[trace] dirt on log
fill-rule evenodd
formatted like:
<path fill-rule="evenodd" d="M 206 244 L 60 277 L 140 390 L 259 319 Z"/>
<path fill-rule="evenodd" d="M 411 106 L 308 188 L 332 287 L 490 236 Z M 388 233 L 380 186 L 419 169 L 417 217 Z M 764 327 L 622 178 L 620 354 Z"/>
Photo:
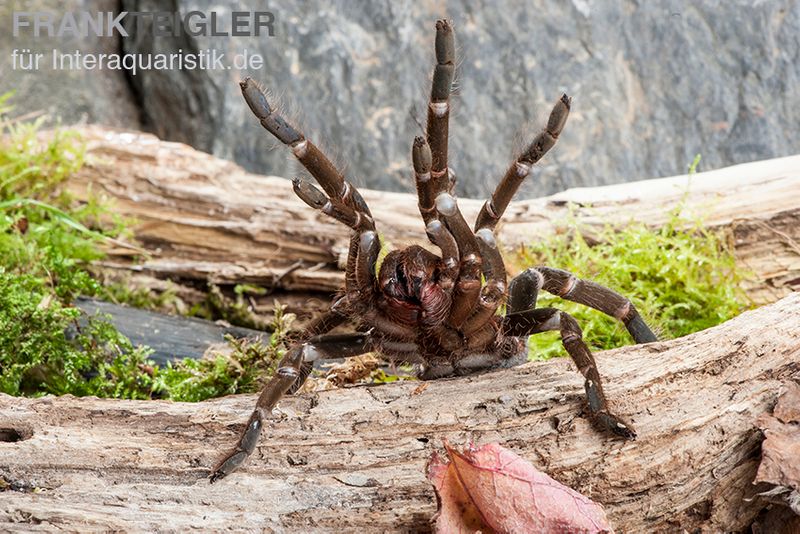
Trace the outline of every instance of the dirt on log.
<path fill-rule="evenodd" d="M 254 395 L 241 395 L 195 404 L 154 401 L 124 401 L 69 397 L 29 399 L 0 395 L 0 476 L 5 490 L 0 501 L 0 530 L 149 531 L 223 530 L 281 532 L 354 532 L 427 531 L 435 506 L 432 488 L 424 475 L 427 459 L 446 437 L 453 444 L 498 442 L 529 460 L 551 476 L 603 504 L 618 532 L 737 531 L 746 527 L 764 506 L 753 485 L 762 437 L 755 424 L 758 416 L 770 411 L 786 382 L 800 380 L 800 294 L 795 293 L 774 304 L 746 313 L 715 328 L 675 340 L 621 348 L 596 355 L 616 412 L 635 425 L 640 436 L 634 441 L 622 441 L 593 431 L 582 411 L 584 396 L 581 377 L 566 358 L 466 378 L 353 387 L 284 398 L 275 422 L 267 428 L 254 455 L 241 471 L 211 486 L 206 478 L 209 468 L 234 441 L 254 404 Z"/>
<path fill-rule="evenodd" d="M 115 271 L 186 283 L 178 291 L 191 294 L 197 282 L 223 284 L 251 283 L 289 292 L 334 292 L 343 285 L 343 262 L 350 230 L 309 208 L 295 197 L 288 179 L 250 174 L 233 164 L 178 143 L 164 142 L 148 134 L 115 131 L 89 125 L 80 131 L 88 142 L 88 163 L 67 184 L 79 198 L 86 198 L 88 189 L 114 197 L 119 214 L 137 219 L 134 234 L 150 255 L 143 261 L 130 261 L 128 248 L 115 250 L 105 266 Z M 738 260 L 756 275 L 746 289 L 756 303 L 774 302 L 800 286 L 800 155 L 752 163 L 697 174 L 593 188 L 573 189 L 548 197 L 511 203 L 500 227 L 500 241 L 507 251 L 563 228 L 570 213 L 589 229 L 607 224 L 623 225 L 632 220 L 659 226 L 667 220 L 671 210 L 682 203 L 688 216 L 702 215 L 705 226 L 730 228 Z M 415 195 L 363 190 L 363 194 L 373 211 L 380 234 L 394 247 L 415 243 L 428 246 Z M 461 198 L 459 202 L 467 220 L 473 220 L 484 201 Z M 409 175 L 409 192 L 414 188 Z"/>

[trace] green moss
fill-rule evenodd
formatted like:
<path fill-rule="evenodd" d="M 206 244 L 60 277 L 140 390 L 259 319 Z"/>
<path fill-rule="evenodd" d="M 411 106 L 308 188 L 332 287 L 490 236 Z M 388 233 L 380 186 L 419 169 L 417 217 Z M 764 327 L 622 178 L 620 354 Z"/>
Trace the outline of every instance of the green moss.
<path fill-rule="evenodd" d="M 226 338 L 232 350 L 229 354 L 218 354 L 214 357 L 197 360 L 186 359 L 156 370 L 156 385 L 172 399 L 179 401 L 198 401 L 229 394 L 258 392 L 273 374 L 285 350 L 284 340 L 294 316 L 284 313 L 284 307 L 276 306 L 273 322 L 270 326 L 271 334 L 267 343 L 256 342 L 243 339 Z"/>
<path fill-rule="evenodd" d="M 151 376 L 143 369 L 148 350 L 134 347 L 101 317 L 84 317 L 71 303 L 77 295 L 96 295 L 101 288 L 84 267 L 102 256 L 100 244 L 119 235 L 121 228 L 113 223 L 109 229 L 99 228 L 99 220 L 114 221 L 109 210 L 93 197 L 87 202 L 78 203 L 60 188 L 61 183 L 84 163 L 84 146 L 75 133 L 58 129 L 44 140 L 38 131 L 43 119 L 30 123 L 7 118 L 9 93 L 0 97 L 0 122 L 2 129 L 0 140 L 0 391 L 17 395 L 66 394 L 144 398 L 150 395 Z"/>
<path fill-rule="evenodd" d="M 234 297 L 227 296 L 218 285 L 212 283 L 208 285 L 205 300 L 191 307 L 186 315 L 202 318 L 208 320 L 224 320 L 234 325 L 256 329 L 265 329 L 267 325 L 252 311 L 249 296 L 260 296 L 267 293 L 267 289 L 250 284 L 238 284 L 234 286 Z"/>
<path fill-rule="evenodd" d="M 228 298 L 213 286 L 208 301 L 208 312 L 215 320 L 221 316 L 235 323 L 271 327 L 273 333 L 266 344 L 229 339 L 230 351 L 199 361 L 187 359 L 160 369 L 148 360 L 150 348 L 133 346 L 104 316 L 88 317 L 71 303 L 78 295 L 95 296 L 142 307 L 166 307 L 175 296 L 169 290 L 157 296 L 146 290 L 131 290 L 120 283 L 104 287 L 89 274 L 90 263 L 103 257 L 103 243 L 114 242 L 124 233 L 124 221 L 115 217 L 108 201 L 91 194 L 88 201 L 77 202 L 61 188 L 64 180 L 82 166 L 86 151 L 77 133 L 59 129 L 43 137 L 38 134 L 43 119 L 28 123 L 7 118 L 9 94 L 0 96 L 0 286 L 0 391 L 14 395 L 68 394 L 123 398 L 167 398 L 192 402 L 226 394 L 257 391 L 271 375 L 284 349 L 283 338 L 292 317 L 277 309 L 272 325 L 256 325 L 247 307 L 247 297 L 265 290 L 248 284 L 235 287 L 235 299 Z"/>
<path fill-rule="evenodd" d="M 741 287 L 741 281 L 750 275 L 737 266 L 726 231 L 704 229 L 702 219 L 687 217 L 680 207 L 672 212 L 666 224 L 655 230 L 641 223 L 632 222 L 622 228 L 605 227 L 599 234 L 593 232 L 593 245 L 583 237 L 587 230 L 573 220 L 566 222 L 566 235 L 554 236 L 526 248 L 518 258 L 520 266 L 541 264 L 564 269 L 613 289 L 629 298 L 662 339 L 679 337 L 714 326 L 735 316 L 752 306 Z M 587 344 L 596 351 L 632 344 L 632 340 L 621 323 L 593 309 L 540 293 L 539 307 L 553 306 L 574 315 L 582 327 Z M 557 332 L 531 336 L 529 344 L 532 359 L 544 359 L 565 354 Z"/>

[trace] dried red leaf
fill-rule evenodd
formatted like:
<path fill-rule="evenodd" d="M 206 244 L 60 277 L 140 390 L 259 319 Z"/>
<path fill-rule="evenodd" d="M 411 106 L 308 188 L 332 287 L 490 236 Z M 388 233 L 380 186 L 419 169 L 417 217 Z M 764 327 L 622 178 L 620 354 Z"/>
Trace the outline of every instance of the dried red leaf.
<path fill-rule="evenodd" d="M 594 533 L 613 532 L 602 507 L 579 493 L 554 480 L 514 453 L 495 443 L 469 449 L 463 453 L 456 451 L 445 441 L 449 464 L 434 452 L 428 467 L 428 476 L 436 490 L 439 508 L 434 520 L 436 533 L 509 533 L 526 532 L 549 533 Z"/>

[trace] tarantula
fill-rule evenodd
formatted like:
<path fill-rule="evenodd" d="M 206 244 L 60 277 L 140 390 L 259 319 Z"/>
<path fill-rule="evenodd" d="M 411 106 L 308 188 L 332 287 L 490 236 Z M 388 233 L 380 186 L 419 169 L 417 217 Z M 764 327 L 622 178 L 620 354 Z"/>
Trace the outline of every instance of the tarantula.
<path fill-rule="evenodd" d="M 436 58 L 427 117 L 426 136 L 414 139 L 411 153 L 420 210 L 430 242 L 441 251 L 439 256 L 417 245 L 389 252 L 375 273 L 381 245 L 370 210 L 358 191 L 313 143 L 274 110 L 254 81 L 246 77 L 240 84 L 244 99 L 263 127 L 289 148 L 324 190 L 296 178 L 293 183 L 294 192 L 309 206 L 352 228 L 343 295 L 334 301 L 329 311 L 310 324 L 283 357 L 273 378 L 267 383 L 234 449 L 221 460 L 209 477 L 213 483 L 237 469 L 254 449 L 265 421 L 280 397 L 301 387 L 317 359 L 349 357 L 376 351 L 392 362 L 409 362 L 419 365 L 419 378 L 427 380 L 517 365 L 527 360 L 526 341 L 529 335 L 556 330 L 561 334 L 562 343 L 584 377 L 590 416 L 597 425 L 627 439 L 636 437 L 633 428 L 609 410 L 594 357 L 583 340 L 581 328 L 571 315 L 553 308 L 536 308 L 537 294 L 542 289 L 557 296 L 595 308 L 622 321 L 637 344 L 657 340 L 628 298 L 593 282 L 582 280 L 563 270 L 543 266 L 527 269 L 508 283 L 506 270 L 493 231 L 530 168 L 554 146 L 567 120 L 572 100 L 565 94 L 556 102 L 545 127 L 508 169 L 489 200 L 482 207 L 473 230 L 468 226 L 453 195 L 454 177 L 448 166 L 449 97 L 455 69 L 454 36 L 451 25 L 442 19 L 436 23 L 435 54 Z M 350 319 L 361 325 L 353 334 L 327 334 Z M 506 306 L 506 316 L 495 314 L 503 302 Z"/>

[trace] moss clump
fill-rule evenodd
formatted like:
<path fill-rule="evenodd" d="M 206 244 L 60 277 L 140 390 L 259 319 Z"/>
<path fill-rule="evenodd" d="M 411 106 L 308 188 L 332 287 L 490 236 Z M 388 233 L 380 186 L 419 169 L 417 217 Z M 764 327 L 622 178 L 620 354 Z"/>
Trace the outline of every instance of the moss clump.
<path fill-rule="evenodd" d="M 60 188 L 61 183 L 83 164 L 84 148 L 76 134 L 60 129 L 44 140 L 37 135 L 42 121 L 28 123 L 7 119 L 9 94 L 0 97 L 0 122 L 2 129 L 0 140 L 0 391 L 11 394 L 39 395 L 43 393 L 110 396 L 140 398 L 149 396 L 152 380 L 143 365 L 147 352 L 134 347 L 101 317 L 91 317 L 79 322 L 82 313 L 70 304 L 77 295 L 96 295 L 101 288 L 84 268 L 89 262 L 102 256 L 99 244 L 120 234 L 119 224 L 104 230 L 99 227 L 99 219 L 114 220 L 96 197 L 85 203 L 78 203 Z"/>
<path fill-rule="evenodd" d="M 217 354 L 212 357 L 199 360 L 186 359 L 156 370 L 156 387 L 162 391 L 167 392 L 170 399 L 180 401 L 199 401 L 214 397 L 238 393 L 250 393 L 259 391 L 273 374 L 281 357 L 285 351 L 285 338 L 294 316 L 283 312 L 285 308 L 276 305 L 273 321 L 269 328 L 273 332 L 266 343 L 226 337 L 231 349 L 229 354 Z"/>
<path fill-rule="evenodd" d="M 102 299 L 118 304 L 124 304 L 133 308 L 144 309 L 165 313 L 182 314 L 185 308 L 184 303 L 178 298 L 176 289 L 172 283 L 168 281 L 165 288 L 157 290 L 147 287 L 137 286 L 128 276 L 121 280 L 111 280 L 105 279 L 100 272 L 100 279 L 103 286 Z"/>
<path fill-rule="evenodd" d="M 256 329 L 263 329 L 269 326 L 253 312 L 249 300 L 249 296 L 262 296 L 267 294 L 267 289 L 251 284 L 236 284 L 233 288 L 234 298 L 227 296 L 220 287 L 212 283 L 208 285 L 206 296 L 203 301 L 193 306 L 188 310 L 187 315 L 202 318 L 208 320 L 223 320 L 235 325 Z"/>
<path fill-rule="evenodd" d="M 520 266 L 541 264 L 564 269 L 613 289 L 629 298 L 662 339 L 679 337 L 717 325 L 739 314 L 751 305 L 739 283 L 749 275 L 736 265 L 728 234 L 722 230 L 710 230 L 702 227 L 702 220 L 687 218 L 679 208 L 672 212 L 666 224 L 659 229 L 654 230 L 641 223 L 632 223 L 621 229 L 606 227 L 596 237 L 597 243 L 590 245 L 583 236 L 581 226 L 573 220 L 567 224 L 568 238 L 556 236 L 525 248 L 520 256 Z M 557 307 L 575 316 L 584 332 L 584 338 L 592 350 L 599 351 L 634 343 L 620 322 L 585 306 L 559 299 L 543 293 L 537 305 Z M 557 331 L 531 336 L 529 343 L 532 359 L 544 359 L 565 354 Z"/>
<path fill-rule="evenodd" d="M 78 202 L 61 187 L 65 179 L 83 165 L 85 149 L 77 134 L 60 129 L 43 138 L 38 135 L 42 120 L 29 123 L 7 118 L 9 93 L 0 97 L 0 276 L 0 391 L 14 395 L 72 394 L 122 398 L 171 398 L 177 400 L 198 400 L 231 393 L 255 391 L 271 372 L 283 349 L 282 337 L 289 319 L 279 312 L 269 344 L 259 344 L 231 340 L 232 349 L 227 355 L 199 361 L 187 360 L 160 369 L 152 364 L 148 347 L 135 347 L 102 316 L 86 317 L 72 302 L 78 296 L 117 296 L 151 306 L 149 295 L 129 293 L 117 288 L 105 288 L 89 273 L 89 263 L 103 257 L 103 244 L 123 235 L 123 223 L 114 217 L 107 201 L 93 195 L 87 202 Z"/>

